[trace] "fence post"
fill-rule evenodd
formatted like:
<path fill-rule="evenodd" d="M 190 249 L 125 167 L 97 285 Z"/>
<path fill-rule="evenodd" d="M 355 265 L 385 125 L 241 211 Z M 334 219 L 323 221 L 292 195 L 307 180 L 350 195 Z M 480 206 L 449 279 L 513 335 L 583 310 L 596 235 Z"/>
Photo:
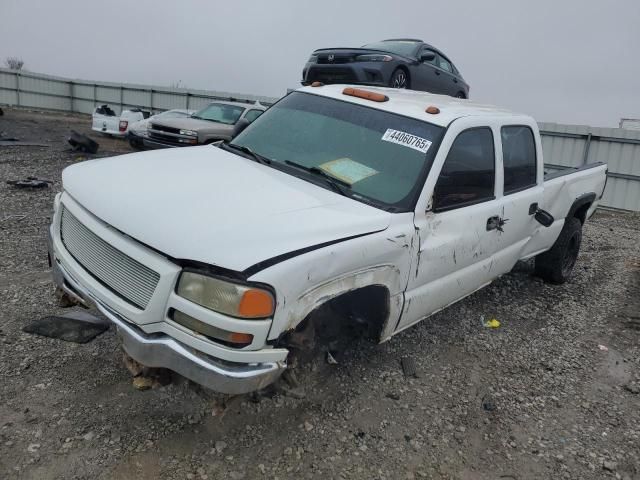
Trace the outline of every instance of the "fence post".
<path fill-rule="evenodd" d="M 19 71 L 16 71 L 16 88 L 17 106 L 19 107 L 21 106 L 20 97 L 20 75 Z"/>
<path fill-rule="evenodd" d="M 123 87 L 121 84 L 120 89 L 120 114 L 122 114 L 123 108 Z"/>
<path fill-rule="evenodd" d="M 69 87 L 70 107 L 70 111 L 72 112 L 76 111 L 74 109 L 74 83 L 73 81 L 69 81 Z"/>
<path fill-rule="evenodd" d="M 191 96 L 190 92 L 187 92 L 186 95 L 186 109 L 189 110 L 190 106 L 190 96 Z"/>
<path fill-rule="evenodd" d="M 152 87 L 150 90 L 150 109 L 152 115 L 153 113 L 153 95 L 154 91 Z"/>
<path fill-rule="evenodd" d="M 93 93 L 94 105 L 94 109 L 97 105 L 97 86 L 94 82 L 93 87 Z"/>
<path fill-rule="evenodd" d="M 587 135 L 586 140 L 586 142 L 584 152 L 583 154 L 582 165 L 586 165 L 588 161 L 588 158 L 590 146 L 592 138 L 592 136 L 591 132 Z"/>

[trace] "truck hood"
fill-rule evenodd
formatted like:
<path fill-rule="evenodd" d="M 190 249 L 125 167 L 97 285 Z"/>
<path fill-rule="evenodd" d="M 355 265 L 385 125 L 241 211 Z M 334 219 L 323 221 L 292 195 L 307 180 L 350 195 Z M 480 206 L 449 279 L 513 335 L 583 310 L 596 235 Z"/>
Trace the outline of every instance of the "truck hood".
<path fill-rule="evenodd" d="M 188 118 L 160 119 L 151 121 L 151 123 L 179 129 L 185 129 L 194 130 L 201 134 L 215 134 L 230 135 L 233 130 L 234 126 L 218 122 L 210 121 L 187 117 Z"/>
<path fill-rule="evenodd" d="M 268 259 L 312 247 L 386 229 L 390 222 L 391 214 L 343 196 L 278 170 L 212 146 L 202 146 L 144 152 L 88 161 L 68 167 L 63 172 L 63 186 L 66 193 L 98 218 L 140 242 L 176 259 L 191 260 L 239 271 Z"/>

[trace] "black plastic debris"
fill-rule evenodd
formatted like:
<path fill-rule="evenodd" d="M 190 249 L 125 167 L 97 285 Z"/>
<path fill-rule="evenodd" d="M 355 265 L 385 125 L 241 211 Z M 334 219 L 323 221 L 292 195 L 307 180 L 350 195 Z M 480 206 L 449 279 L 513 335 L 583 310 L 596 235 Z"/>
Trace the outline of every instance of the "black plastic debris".
<path fill-rule="evenodd" d="M 30 176 L 26 179 L 20 180 L 10 180 L 5 183 L 13 186 L 17 188 L 28 189 L 35 189 L 48 188 L 53 182 L 49 180 L 45 180 Z"/>
<path fill-rule="evenodd" d="M 77 132 L 72 129 L 68 142 L 72 147 L 73 151 L 81 151 L 87 153 L 95 154 L 98 150 L 99 144 L 90 138 Z"/>
<path fill-rule="evenodd" d="M 482 398 L 482 406 L 485 411 L 491 412 L 495 411 L 497 407 L 496 406 L 495 401 L 488 395 L 487 395 Z"/>
<path fill-rule="evenodd" d="M 48 316 L 34 321 L 22 328 L 24 332 L 81 344 L 89 342 L 109 328 L 109 322 L 84 311 L 73 311 L 61 316 Z"/>
<path fill-rule="evenodd" d="M 405 377 L 411 377 L 418 378 L 418 372 L 417 365 L 414 359 L 410 357 L 403 357 L 401 360 L 401 364 Z"/>

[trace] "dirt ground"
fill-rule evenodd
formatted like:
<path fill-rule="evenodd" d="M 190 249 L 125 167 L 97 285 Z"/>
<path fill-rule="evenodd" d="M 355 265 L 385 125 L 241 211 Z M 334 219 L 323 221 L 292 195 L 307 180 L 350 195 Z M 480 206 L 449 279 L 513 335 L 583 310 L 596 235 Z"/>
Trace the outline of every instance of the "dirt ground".
<path fill-rule="evenodd" d="M 338 358 L 338 366 L 319 361 L 299 374 L 305 395 L 242 396 L 223 399 L 183 381 L 147 391 L 136 391 L 125 367 L 113 328 L 84 346 L 23 333 L 22 327 L 35 318 L 66 311 L 57 307 L 47 262 L 45 234 L 63 168 L 87 157 L 69 151 L 65 139 L 70 127 L 88 133 L 90 119 L 85 116 L 6 110 L 0 121 L 0 136 L 48 143 L 49 147 L 0 147 L 0 478 L 5 479 L 299 479 L 316 478 L 339 479 L 640 479 L 640 215 L 598 212 L 585 226 L 583 244 L 573 280 L 563 286 L 548 285 L 531 275 L 531 266 L 524 263 L 495 283 L 379 346 L 360 341 Z M 29 176 L 53 180 L 51 189 L 20 191 L 4 182 Z M 102 157 L 131 151 L 125 142 L 96 135 Z M 400 365 L 401 357 L 412 357 L 418 365 L 418 378 L 405 378 Z M 499 329 L 485 329 L 482 321 L 495 317 L 502 323 Z"/>

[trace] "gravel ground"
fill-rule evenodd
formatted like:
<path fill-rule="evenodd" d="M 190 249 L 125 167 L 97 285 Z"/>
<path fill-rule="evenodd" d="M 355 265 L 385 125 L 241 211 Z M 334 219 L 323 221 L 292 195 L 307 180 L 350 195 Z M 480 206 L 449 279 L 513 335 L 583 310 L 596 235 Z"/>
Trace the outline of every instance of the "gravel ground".
<path fill-rule="evenodd" d="M 531 265 L 523 264 L 497 282 L 381 345 L 359 342 L 341 356 L 337 366 L 318 361 L 299 374 L 305 395 L 273 395 L 221 398 L 183 381 L 143 392 L 133 389 L 113 329 L 84 346 L 22 333 L 21 329 L 29 320 L 64 311 L 56 306 L 47 264 L 45 235 L 54 194 L 59 191 L 61 169 L 81 159 L 69 151 L 64 139 L 70 128 L 88 132 L 89 117 L 8 110 L 0 120 L 0 136 L 47 142 L 51 147 L 0 147 L 0 417 L 0 478 L 51 479 L 106 479 L 110 478 L 175 479 L 329 478 L 334 479 L 598 479 L 607 478 L 640 479 L 640 215 L 599 212 L 585 227 L 583 245 L 573 281 L 562 286 L 547 285 L 531 275 Z M 31 175 L 54 181 L 52 189 L 29 191 L 13 189 L 5 181 Z M 96 136 L 102 157 L 130 151 L 123 141 Z M 419 377 L 406 379 L 399 364 L 402 357 L 416 360 Z M 481 320 L 495 317 L 503 323 L 499 329 L 484 328 Z"/>

